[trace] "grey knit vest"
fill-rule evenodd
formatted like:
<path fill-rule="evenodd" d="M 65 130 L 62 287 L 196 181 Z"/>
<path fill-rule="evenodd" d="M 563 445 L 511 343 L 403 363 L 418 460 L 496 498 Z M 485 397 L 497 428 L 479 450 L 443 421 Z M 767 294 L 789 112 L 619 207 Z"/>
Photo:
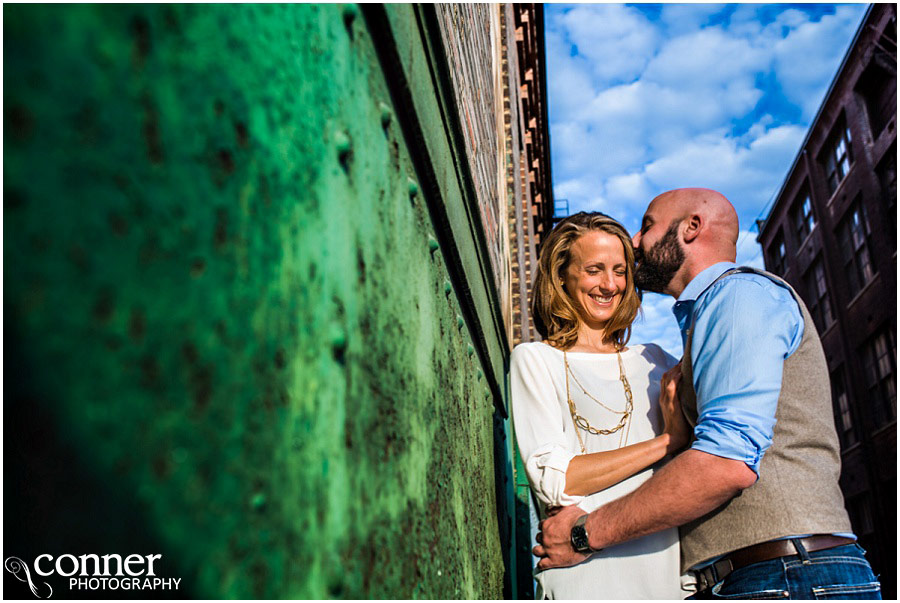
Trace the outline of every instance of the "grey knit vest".
<path fill-rule="evenodd" d="M 742 267 L 725 272 L 715 282 L 737 271 L 759 274 L 787 287 L 800 306 L 804 322 L 804 333 L 798 349 L 785 360 L 780 394 L 777 406 L 773 442 L 762 458 L 757 482 L 717 509 L 681 527 L 682 572 L 704 561 L 753 544 L 792 535 L 851 532 L 851 528 L 839 486 L 840 466 L 840 450 L 834 423 L 827 365 L 816 328 L 805 305 L 794 290 L 777 276 L 757 269 Z M 691 355 L 693 316 L 686 337 L 682 366 L 681 399 L 685 414 L 692 425 L 697 423 L 696 393 L 693 388 Z"/>

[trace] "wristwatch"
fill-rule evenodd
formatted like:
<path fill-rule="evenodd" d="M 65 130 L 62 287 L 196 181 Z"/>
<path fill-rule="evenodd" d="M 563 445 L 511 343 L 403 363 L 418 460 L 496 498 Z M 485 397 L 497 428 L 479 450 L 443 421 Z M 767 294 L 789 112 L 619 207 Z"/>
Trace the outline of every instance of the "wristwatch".
<path fill-rule="evenodd" d="M 594 549 L 590 547 L 588 536 L 584 526 L 588 516 L 586 513 L 577 519 L 571 530 L 571 542 L 573 549 L 577 552 L 588 555 L 597 552 L 602 549 Z"/>

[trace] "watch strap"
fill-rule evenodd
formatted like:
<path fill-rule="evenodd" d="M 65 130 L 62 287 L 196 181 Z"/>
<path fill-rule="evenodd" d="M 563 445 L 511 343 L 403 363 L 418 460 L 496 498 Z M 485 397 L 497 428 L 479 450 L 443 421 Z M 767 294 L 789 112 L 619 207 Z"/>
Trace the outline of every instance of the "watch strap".
<path fill-rule="evenodd" d="M 587 513 L 578 518 L 572 528 L 571 533 L 571 542 L 573 549 L 577 552 L 588 555 L 598 551 L 590 547 L 587 532 L 584 526 L 587 518 Z"/>

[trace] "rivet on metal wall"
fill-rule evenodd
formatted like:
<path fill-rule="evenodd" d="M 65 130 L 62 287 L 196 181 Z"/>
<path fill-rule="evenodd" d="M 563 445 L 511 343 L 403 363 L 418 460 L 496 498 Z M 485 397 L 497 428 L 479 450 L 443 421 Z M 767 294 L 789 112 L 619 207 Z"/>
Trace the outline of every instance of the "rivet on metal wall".
<path fill-rule="evenodd" d="M 449 280 L 445 280 L 444 285 L 444 289 L 445 295 L 449 296 L 452 291 L 452 286 Z"/>
<path fill-rule="evenodd" d="M 344 24 L 352 38 L 352 25 L 359 13 L 359 9 L 357 4 L 346 4 L 343 8 L 342 14 L 343 16 Z"/>
<path fill-rule="evenodd" d="M 483 377 L 483 373 L 479 368 L 476 372 L 476 377 L 479 382 Z"/>
<path fill-rule="evenodd" d="M 464 327 L 464 320 L 461 315 L 457 315 L 457 325 L 460 330 Z"/>
<path fill-rule="evenodd" d="M 439 245 L 437 241 L 434 237 L 429 235 L 428 238 L 428 247 L 432 254 L 439 249 Z"/>
<path fill-rule="evenodd" d="M 381 122 L 382 128 L 387 128 L 392 120 L 392 110 L 387 104 L 383 102 L 379 102 L 378 105 L 380 112 Z"/>
<path fill-rule="evenodd" d="M 411 199 L 416 197 L 419 191 L 419 187 L 416 181 L 409 177 L 408 182 L 408 189 L 409 195 Z"/>
<path fill-rule="evenodd" d="M 332 326 L 330 336 L 333 355 L 336 361 L 343 365 L 345 362 L 345 354 L 347 347 L 347 336 L 343 329 L 338 326 Z"/>
<path fill-rule="evenodd" d="M 251 506 L 256 510 L 260 510 L 264 507 L 266 502 L 266 496 L 262 493 L 257 493 L 252 496 L 251 502 Z"/>
<path fill-rule="evenodd" d="M 336 131 L 334 138 L 335 148 L 338 154 L 338 158 L 345 170 L 347 170 L 349 166 L 349 162 L 352 151 L 352 143 L 348 134 L 343 131 Z"/>
<path fill-rule="evenodd" d="M 468 344 L 467 347 L 467 355 L 471 357 L 472 356 L 473 356 L 475 351 L 474 347 L 470 344 Z"/>

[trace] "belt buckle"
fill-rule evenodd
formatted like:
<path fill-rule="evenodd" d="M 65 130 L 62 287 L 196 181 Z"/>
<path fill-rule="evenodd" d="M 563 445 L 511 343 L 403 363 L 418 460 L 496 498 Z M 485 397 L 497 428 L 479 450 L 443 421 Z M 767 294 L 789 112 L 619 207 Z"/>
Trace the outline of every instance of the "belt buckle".
<path fill-rule="evenodd" d="M 725 579 L 733 570 L 733 564 L 727 557 L 701 569 L 693 571 L 697 579 L 698 592 L 706 590 L 713 587 L 720 581 Z"/>
<path fill-rule="evenodd" d="M 710 566 L 691 572 L 695 575 L 697 582 L 697 588 L 698 592 L 704 591 L 715 585 L 715 577 L 712 570 L 712 566 Z"/>
<path fill-rule="evenodd" d="M 728 575 L 734 571 L 734 566 L 730 558 L 727 556 L 711 565 L 717 581 L 724 580 Z"/>

